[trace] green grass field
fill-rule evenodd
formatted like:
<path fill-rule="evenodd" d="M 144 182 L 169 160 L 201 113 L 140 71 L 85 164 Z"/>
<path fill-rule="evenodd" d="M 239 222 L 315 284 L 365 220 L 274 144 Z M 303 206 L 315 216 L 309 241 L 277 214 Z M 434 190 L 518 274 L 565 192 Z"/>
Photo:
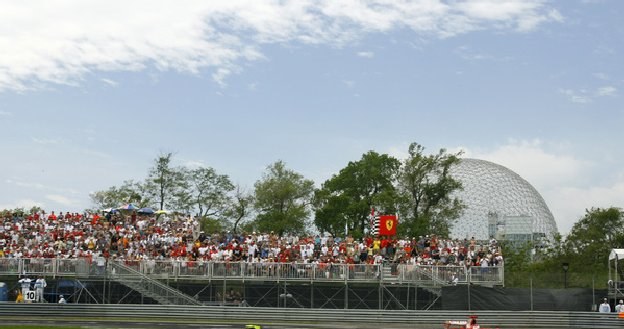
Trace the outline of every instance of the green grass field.
<path fill-rule="evenodd" d="M 45 325 L 47 326 L 31 325 L 18 325 L 14 324 L 8 325 L 4 325 L 0 324 L 0 328 L 9 328 L 7 327 L 18 329 L 83 329 L 86 327 L 74 326 L 51 326 Z"/>
<path fill-rule="evenodd" d="M 7 327 L 18 329 L 83 329 L 86 327 L 76 326 L 54 326 L 46 325 L 42 326 L 38 325 L 19 325 L 15 324 L 7 325 L 0 324 L 0 328 L 9 328 Z"/>

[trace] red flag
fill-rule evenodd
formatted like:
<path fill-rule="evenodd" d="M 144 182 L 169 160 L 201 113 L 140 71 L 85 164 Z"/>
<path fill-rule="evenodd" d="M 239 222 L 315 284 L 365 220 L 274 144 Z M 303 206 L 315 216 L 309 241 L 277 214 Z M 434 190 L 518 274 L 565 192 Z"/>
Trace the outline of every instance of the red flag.
<path fill-rule="evenodd" d="M 379 235 L 383 235 L 390 236 L 396 235 L 396 231 L 398 223 L 396 215 L 383 215 L 379 217 Z"/>

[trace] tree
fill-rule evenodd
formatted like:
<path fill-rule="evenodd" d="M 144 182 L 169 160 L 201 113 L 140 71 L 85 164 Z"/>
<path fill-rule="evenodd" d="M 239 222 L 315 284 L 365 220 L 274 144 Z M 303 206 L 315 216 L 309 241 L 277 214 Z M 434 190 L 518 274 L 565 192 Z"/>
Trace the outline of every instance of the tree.
<path fill-rule="evenodd" d="M 593 270 L 596 268 L 607 268 L 608 256 L 612 248 L 617 248 L 624 245 L 624 213 L 621 208 L 612 207 L 607 209 L 599 208 L 592 208 L 586 211 L 585 215 L 581 219 L 575 223 L 562 246 L 564 250 L 559 252 L 570 262 L 570 267 L 576 269 L 585 268 Z"/>
<path fill-rule="evenodd" d="M 246 191 L 244 188 L 237 184 L 234 194 L 232 197 L 225 213 L 226 217 L 232 218 L 233 226 L 233 232 L 236 233 L 238 232 L 238 227 L 242 220 L 250 216 L 252 212 L 254 203 L 254 196 Z"/>
<path fill-rule="evenodd" d="M 127 203 L 133 203 L 141 207 L 148 206 L 151 200 L 146 196 L 145 189 L 145 184 L 131 180 L 125 180 L 121 186 L 112 186 L 107 190 L 95 192 L 90 194 L 90 198 L 97 209 L 116 208 L 122 204 Z"/>
<path fill-rule="evenodd" d="M 217 174 L 213 168 L 207 167 L 201 167 L 196 169 L 190 170 L 186 169 L 182 170 L 183 177 L 178 194 L 176 194 L 176 198 L 181 205 L 186 208 L 196 210 L 199 217 L 222 217 L 230 202 L 230 197 L 229 193 L 234 190 L 234 186 L 227 175 Z"/>
<path fill-rule="evenodd" d="M 310 212 L 309 207 L 314 187 L 314 183 L 310 180 L 305 179 L 302 175 L 286 168 L 284 161 L 278 161 L 267 167 L 267 171 L 263 174 L 263 178 L 255 183 L 255 207 L 258 213 L 255 222 L 259 230 L 264 231 L 275 231 L 281 235 L 286 232 L 293 233 L 304 233 L 306 224 Z"/>
<path fill-rule="evenodd" d="M 177 204 L 180 207 L 179 197 L 177 201 L 173 198 L 178 194 L 178 197 L 186 195 L 181 192 L 188 186 L 185 186 L 184 171 L 180 168 L 176 168 L 172 166 L 173 153 L 165 153 L 167 154 L 162 154 L 155 159 L 153 167 L 149 170 L 146 183 L 147 187 L 147 191 L 155 200 L 160 210 L 161 209 L 169 208 Z"/>
<path fill-rule="evenodd" d="M 329 232 L 335 235 L 340 233 L 346 227 L 358 237 L 363 235 L 369 221 L 369 216 L 372 208 L 390 214 L 396 213 L 398 197 L 395 187 L 400 161 L 386 154 L 379 154 L 373 151 L 363 154 L 359 161 L 351 162 L 336 175 L 324 182 L 321 188 L 315 192 L 315 224 L 319 230 Z"/>
<path fill-rule="evenodd" d="M 576 222 L 564 241 L 558 234 L 554 236 L 546 251 L 540 255 L 539 260 L 527 267 L 528 261 L 509 262 L 510 251 L 505 252 L 505 269 L 506 285 L 519 286 L 518 282 L 523 282 L 526 287 L 528 283 L 526 279 L 528 271 L 537 279 L 532 281 L 550 287 L 560 287 L 564 286 L 562 271 L 562 263 L 568 263 L 570 271 L 567 277 L 568 286 L 575 287 L 592 287 L 597 283 L 606 283 L 608 278 L 608 257 L 611 249 L 621 247 L 624 243 L 624 212 L 619 208 L 612 207 L 607 209 L 599 208 L 592 208 L 586 211 L 585 215 Z M 525 254 L 523 249 L 519 254 Z M 514 278 L 509 282 L 508 278 Z"/>
<path fill-rule="evenodd" d="M 465 205 L 457 198 L 452 197 L 453 192 L 462 188 L 461 182 L 453 178 L 449 172 L 450 168 L 461 160 L 459 156 L 463 153 L 448 154 L 445 149 L 440 149 L 436 155 L 423 155 L 424 147 L 416 143 L 411 143 L 408 150 L 408 156 L 404 161 L 399 174 L 398 185 L 403 201 L 401 208 L 402 219 L 400 229 L 409 235 L 413 236 L 425 234 L 432 232 L 442 236 L 448 236 L 451 223 L 460 216 Z"/>

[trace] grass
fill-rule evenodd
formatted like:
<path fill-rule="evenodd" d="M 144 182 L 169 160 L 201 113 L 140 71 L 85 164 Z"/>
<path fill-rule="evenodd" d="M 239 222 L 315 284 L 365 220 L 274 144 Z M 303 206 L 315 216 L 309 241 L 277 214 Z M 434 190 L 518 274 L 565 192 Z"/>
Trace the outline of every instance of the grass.
<path fill-rule="evenodd" d="M 9 327 L 17 329 L 84 329 L 84 327 L 76 326 L 61 326 L 43 325 L 45 326 L 37 325 L 28 325 L 10 324 L 4 325 L 0 324 L 0 328 Z"/>

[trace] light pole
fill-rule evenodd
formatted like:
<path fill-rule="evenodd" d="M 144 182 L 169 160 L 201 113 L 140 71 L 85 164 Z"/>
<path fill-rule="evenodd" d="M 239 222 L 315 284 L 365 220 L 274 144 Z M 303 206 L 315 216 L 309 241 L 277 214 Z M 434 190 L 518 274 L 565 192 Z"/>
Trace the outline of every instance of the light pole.
<path fill-rule="evenodd" d="M 567 274 L 569 267 L 569 263 L 565 262 L 563 263 L 562 264 L 562 268 L 564 272 L 564 289 L 567 288 Z"/>

